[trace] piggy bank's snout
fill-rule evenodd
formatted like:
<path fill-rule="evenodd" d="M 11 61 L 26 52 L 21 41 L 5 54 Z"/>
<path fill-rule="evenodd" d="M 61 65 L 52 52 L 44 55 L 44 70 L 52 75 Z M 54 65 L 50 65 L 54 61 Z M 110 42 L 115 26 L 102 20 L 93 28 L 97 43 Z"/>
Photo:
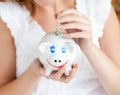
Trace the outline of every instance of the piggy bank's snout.
<path fill-rule="evenodd" d="M 63 61 L 61 60 L 54 60 L 55 63 L 61 63 Z"/>

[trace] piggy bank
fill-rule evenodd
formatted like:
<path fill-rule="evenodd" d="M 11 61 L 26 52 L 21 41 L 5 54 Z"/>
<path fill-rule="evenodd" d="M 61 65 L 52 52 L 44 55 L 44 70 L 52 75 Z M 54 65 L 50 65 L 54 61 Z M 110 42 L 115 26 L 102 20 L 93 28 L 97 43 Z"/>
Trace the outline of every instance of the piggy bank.
<path fill-rule="evenodd" d="M 68 75 L 69 75 L 72 65 L 76 59 L 77 55 L 77 51 L 76 47 L 77 49 L 76 45 L 77 46 L 76 42 L 72 39 L 66 38 L 62 36 L 62 34 L 57 35 L 53 32 L 46 34 L 41 40 L 38 47 L 38 54 L 39 52 L 38 57 L 39 59 L 43 65 L 45 70 L 45 75 L 49 75 L 51 72 L 59 69 L 64 66 L 66 66 L 65 74 Z"/>

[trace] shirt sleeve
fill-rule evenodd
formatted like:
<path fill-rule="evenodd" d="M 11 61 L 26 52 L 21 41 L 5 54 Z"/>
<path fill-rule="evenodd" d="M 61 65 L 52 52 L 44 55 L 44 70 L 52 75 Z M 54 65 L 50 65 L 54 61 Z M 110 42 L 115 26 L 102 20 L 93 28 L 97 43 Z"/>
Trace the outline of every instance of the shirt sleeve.
<path fill-rule="evenodd" d="M 94 15 L 93 16 L 94 20 L 94 24 L 95 22 L 97 26 L 97 30 L 100 31 L 102 31 L 97 33 L 99 33 L 98 36 L 99 37 L 101 37 L 102 36 L 105 23 L 109 16 L 111 8 L 111 0 L 94 0 Z"/>

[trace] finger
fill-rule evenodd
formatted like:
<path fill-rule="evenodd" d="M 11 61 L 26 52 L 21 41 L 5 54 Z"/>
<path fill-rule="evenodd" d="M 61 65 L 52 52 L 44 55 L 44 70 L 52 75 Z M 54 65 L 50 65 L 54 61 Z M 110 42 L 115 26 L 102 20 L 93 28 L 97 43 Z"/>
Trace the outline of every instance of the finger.
<path fill-rule="evenodd" d="M 78 68 L 78 64 L 73 64 L 72 66 L 72 70 L 70 71 L 70 75 L 66 76 L 64 75 L 62 78 L 61 76 L 61 81 L 67 83 L 74 77 L 75 73 Z"/>
<path fill-rule="evenodd" d="M 37 58 L 33 61 L 32 66 L 34 70 L 38 70 L 40 65 L 40 62 L 38 58 Z"/>
<path fill-rule="evenodd" d="M 77 71 L 78 67 L 78 64 L 73 64 L 72 67 L 73 69 L 74 67 Z"/>
<path fill-rule="evenodd" d="M 54 76 L 55 72 L 54 70 L 50 75 L 46 76 L 44 76 L 48 79 L 50 79 L 55 80 Z"/>
<path fill-rule="evenodd" d="M 77 68 L 76 67 L 72 68 L 72 70 L 70 71 L 70 75 L 66 76 L 68 77 L 62 77 L 61 80 L 62 81 L 66 83 L 68 83 L 70 80 L 71 82 L 71 80 L 74 76 Z"/>
<path fill-rule="evenodd" d="M 49 76 L 47 76 L 48 79 L 57 80 L 59 80 L 61 76 L 62 76 L 65 71 L 65 66 L 61 68 L 57 71 L 52 72 Z"/>
<path fill-rule="evenodd" d="M 34 59 L 33 63 L 40 63 L 39 59 L 37 58 L 35 59 Z"/>
<path fill-rule="evenodd" d="M 77 11 L 73 8 L 69 9 L 68 9 L 64 11 L 62 11 L 59 13 L 58 14 L 58 18 L 62 17 L 62 16 L 70 14 L 74 14 L 80 16 L 85 17 L 85 15 Z"/>
<path fill-rule="evenodd" d="M 65 30 L 70 29 L 75 29 L 83 31 L 84 29 L 84 31 L 88 31 L 91 30 L 90 25 L 86 25 L 79 22 L 70 22 L 72 23 L 61 24 L 60 28 Z"/>
<path fill-rule="evenodd" d="M 58 21 L 57 19 L 58 23 L 62 24 L 63 23 L 68 22 L 66 23 L 73 22 L 79 22 L 85 24 L 91 24 L 89 19 L 87 18 L 75 15 L 64 15 L 63 17 L 59 18 L 58 17 Z"/>
<path fill-rule="evenodd" d="M 90 32 L 76 32 L 74 33 L 70 33 L 62 35 L 67 38 L 87 38 L 88 39 L 92 37 L 92 33 Z"/>
<path fill-rule="evenodd" d="M 38 58 L 37 58 L 33 61 L 32 66 L 33 70 L 36 74 L 40 75 L 44 75 L 45 71 L 43 67 Z"/>
<path fill-rule="evenodd" d="M 59 80 L 62 75 L 64 74 L 66 67 L 65 66 L 61 68 L 58 70 L 59 71 L 55 73 L 54 78 L 54 79 Z"/>

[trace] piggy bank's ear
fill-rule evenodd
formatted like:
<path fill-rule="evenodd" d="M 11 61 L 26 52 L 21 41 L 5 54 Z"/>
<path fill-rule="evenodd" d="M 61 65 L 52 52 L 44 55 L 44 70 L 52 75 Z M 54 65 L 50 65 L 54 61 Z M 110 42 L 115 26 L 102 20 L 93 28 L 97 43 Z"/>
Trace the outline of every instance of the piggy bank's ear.
<path fill-rule="evenodd" d="M 74 52 L 76 48 L 76 47 L 75 43 L 69 42 L 65 42 L 65 46 L 67 47 L 68 51 L 70 51 L 70 53 Z"/>
<path fill-rule="evenodd" d="M 48 42 L 43 42 L 45 43 L 41 43 L 39 46 L 39 51 L 42 53 L 47 53 L 49 50 L 50 43 Z"/>

